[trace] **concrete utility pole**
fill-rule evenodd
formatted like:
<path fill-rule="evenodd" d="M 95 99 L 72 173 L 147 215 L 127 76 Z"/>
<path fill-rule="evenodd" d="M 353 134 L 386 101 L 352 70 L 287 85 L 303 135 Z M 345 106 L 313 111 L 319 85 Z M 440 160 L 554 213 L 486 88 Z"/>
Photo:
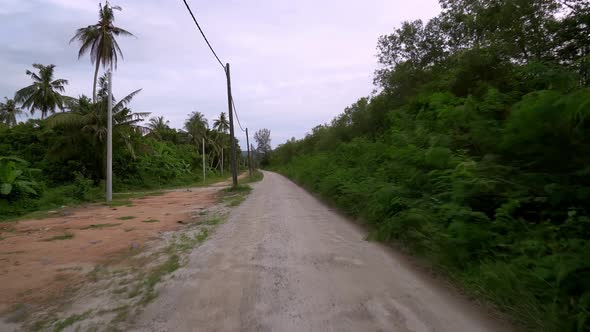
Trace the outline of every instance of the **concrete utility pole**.
<path fill-rule="evenodd" d="M 248 128 L 246 128 L 246 132 L 247 144 L 247 155 L 248 163 L 249 175 L 251 178 L 253 174 L 253 170 L 251 160 L 250 149 L 248 132 Z"/>
<path fill-rule="evenodd" d="M 223 147 L 222 145 L 221 152 L 221 175 L 223 178 L 224 172 L 224 162 L 223 158 L 224 160 L 223 151 Z"/>
<path fill-rule="evenodd" d="M 112 200 L 112 141 L 113 122 L 112 115 L 112 73 L 113 67 L 111 62 L 111 68 L 108 74 L 108 89 L 107 106 L 108 110 L 107 123 L 107 149 L 106 182 L 106 198 L 107 202 L 113 201 Z"/>
<path fill-rule="evenodd" d="M 235 141 L 234 137 L 233 114 L 232 99 L 231 90 L 230 67 L 229 63 L 226 63 L 226 70 L 227 88 L 228 102 L 229 120 L 230 124 L 231 156 L 231 160 L 232 182 L 234 187 L 238 185 L 237 176 L 236 153 Z"/>
<path fill-rule="evenodd" d="M 205 166 L 205 140 L 203 137 L 202 142 L 202 164 L 203 178 L 203 182 L 205 182 L 206 175 Z"/>

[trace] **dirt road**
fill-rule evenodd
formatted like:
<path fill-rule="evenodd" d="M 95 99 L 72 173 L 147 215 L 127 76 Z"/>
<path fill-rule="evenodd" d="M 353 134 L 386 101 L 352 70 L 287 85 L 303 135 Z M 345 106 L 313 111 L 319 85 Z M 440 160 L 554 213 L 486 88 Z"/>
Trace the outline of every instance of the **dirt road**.
<path fill-rule="evenodd" d="M 403 257 L 380 245 L 364 240 L 366 234 L 360 228 L 331 210 L 302 189 L 278 174 L 265 172 L 264 180 L 254 185 L 254 191 L 206 243 L 191 253 L 190 260 L 186 267 L 176 272 L 173 279 L 162 285 L 158 299 L 151 303 L 137 320 L 136 331 L 429 331 L 506 331 L 509 327 L 489 317 L 476 306 L 413 268 Z"/>

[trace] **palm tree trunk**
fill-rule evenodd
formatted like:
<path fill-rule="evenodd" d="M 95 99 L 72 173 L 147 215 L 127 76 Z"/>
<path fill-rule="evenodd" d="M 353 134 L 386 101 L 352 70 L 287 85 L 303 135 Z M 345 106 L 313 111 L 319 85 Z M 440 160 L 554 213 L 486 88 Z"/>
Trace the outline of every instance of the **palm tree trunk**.
<path fill-rule="evenodd" d="M 93 103 L 96 102 L 96 95 L 97 77 L 100 64 L 99 60 L 97 58 L 95 69 L 93 83 Z"/>

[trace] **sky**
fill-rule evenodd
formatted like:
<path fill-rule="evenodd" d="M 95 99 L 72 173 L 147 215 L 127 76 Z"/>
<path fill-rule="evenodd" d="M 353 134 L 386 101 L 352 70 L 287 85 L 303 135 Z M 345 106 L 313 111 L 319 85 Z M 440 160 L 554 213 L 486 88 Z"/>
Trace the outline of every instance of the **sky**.
<path fill-rule="evenodd" d="M 373 73 L 378 68 L 376 45 L 379 36 L 390 33 L 404 21 L 418 19 L 427 20 L 441 12 L 437 0 L 248 0 L 187 1 L 221 61 L 230 63 L 233 98 L 242 127 L 249 128 L 251 139 L 256 129 L 270 128 L 273 148 L 292 137 L 301 138 L 315 126 L 329 121 L 361 97 L 368 96 L 374 90 Z M 135 112 L 151 112 L 151 116 L 164 116 L 174 128 L 182 128 L 185 119 L 193 111 L 201 112 L 212 122 L 221 112 L 228 112 L 225 73 L 203 40 L 181 0 L 112 0 L 111 4 L 121 6 L 123 10 L 116 13 L 115 25 L 132 32 L 137 38 L 121 37 L 117 40 L 125 55 L 113 76 L 113 91 L 115 96 L 125 95 L 139 88 L 143 89 L 130 106 Z M 69 42 L 76 29 L 98 22 L 98 0 L 0 0 L 0 73 L 0 97 L 12 97 L 17 90 L 31 83 L 25 73 L 33 63 L 56 64 L 56 77 L 70 80 L 65 93 L 71 96 L 92 95 L 93 67 L 88 56 L 78 59 L 78 44 Z M 245 136 L 236 124 L 236 135 L 245 148 Z"/>

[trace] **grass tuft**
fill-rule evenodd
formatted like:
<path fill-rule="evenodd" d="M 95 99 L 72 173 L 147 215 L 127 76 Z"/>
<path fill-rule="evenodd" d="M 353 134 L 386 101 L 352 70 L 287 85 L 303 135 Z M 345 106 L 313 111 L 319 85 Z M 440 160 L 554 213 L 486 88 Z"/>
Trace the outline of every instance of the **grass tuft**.
<path fill-rule="evenodd" d="M 120 223 L 106 223 L 102 224 L 92 224 L 88 226 L 79 229 L 82 229 L 80 230 L 94 229 L 98 229 L 112 227 L 117 226 L 122 224 Z"/>
<path fill-rule="evenodd" d="M 227 193 L 244 192 L 249 192 L 253 189 L 248 185 L 244 184 L 238 184 L 237 186 L 233 186 L 225 189 L 223 190 Z"/>
<path fill-rule="evenodd" d="M 65 240 L 72 239 L 74 236 L 75 235 L 70 233 L 66 233 L 62 235 L 58 235 L 44 240 L 42 241 L 52 241 Z"/>
<path fill-rule="evenodd" d="M 110 202 L 106 202 L 101 204 L 107 206 L 111 207 L 130 206 L 132 206 L 132 202 L 130 200 L 126 199 L 121 199 L 123 200 L 114 200 Z"/>
<path fill-rule="evenodd" d="M 53 331 L 55 332 L 59 332 L 72 325 L 89 317 L 91 312 L 92 311 L 87 311 L 81 314 L 74 314 L 63 320 L 57 322 L 54 327 Z"/>

